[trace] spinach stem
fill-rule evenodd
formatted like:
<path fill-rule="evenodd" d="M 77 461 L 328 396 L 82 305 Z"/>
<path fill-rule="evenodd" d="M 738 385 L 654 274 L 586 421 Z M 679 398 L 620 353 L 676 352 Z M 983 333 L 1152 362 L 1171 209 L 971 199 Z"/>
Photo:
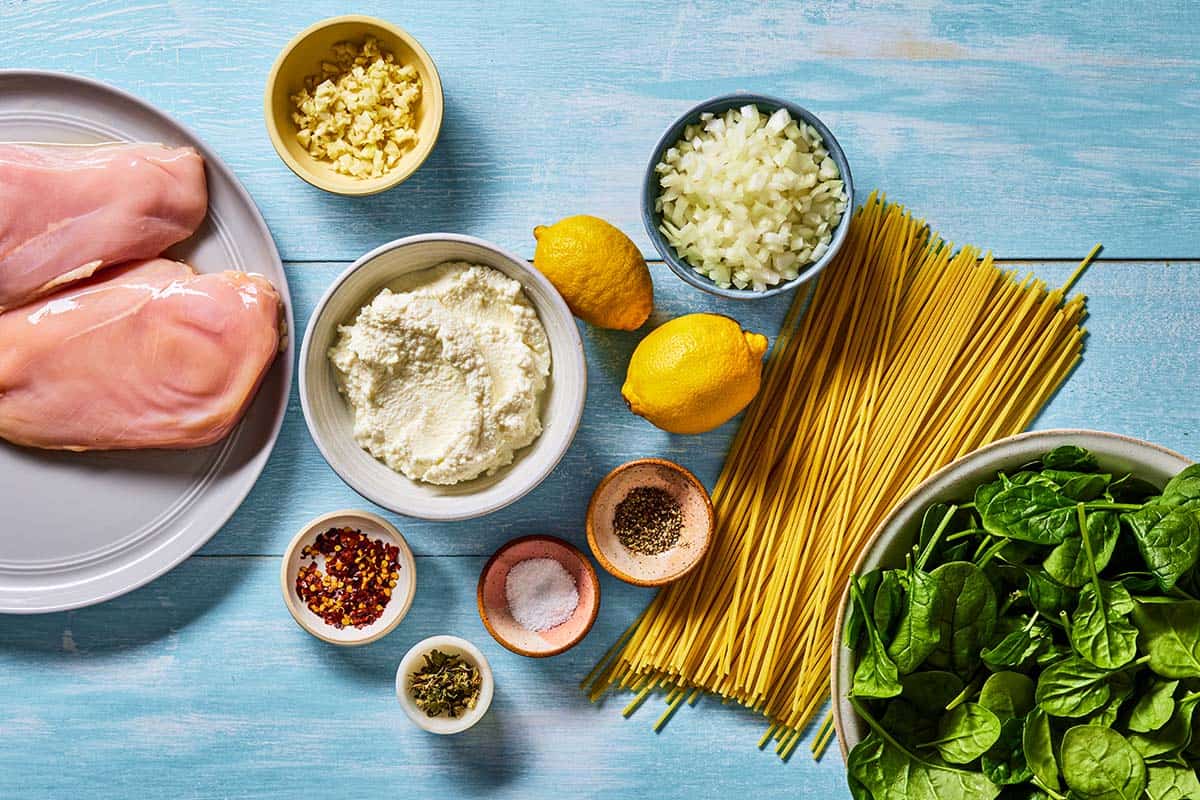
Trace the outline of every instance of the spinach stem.
<path fill-rule="evenodd" d="M 986 534 L 981 540 L 972 557 L 972 562 L 977 562 L 988 546 L 991 539 L 991 534 Z"/>
<path fill-rule="evenodd" d="M 1005 599 L 1004 603 L 1000 608 L 998 615 L 1001 616 L 1005 615 L 1014 604 L 1023 597 L 1025 596 L 1025 592 L 1019 589 L 1010 593 Z"/>
<path fill-rule="evenodd" d="M 1093 586 L 1096 594 L 1096 601 L 1099 606 L 1106 602 L 1103 594 L 1098 572 L 1096 568 L 1094 552 L 1090 540 L 1084 503 L 1078 503 L 1077 508 L 1082 543 L 1086 553 Z"/>
<path fill-rule="evenodd" d="M 872 730 L 889 744 L 906 754 L 914 760 L 920 760 L 910 751 L 902 745 L 886 731 L 880 723 L 871 715 L 857 698 L 849 695 L 848 699 L 855 711 L 868 725 Z"/>
<path fill-rule="evenodd" d="M 950 711 L 957 707 L 967 700 L 975 691 L 978 687 L 979 681 L 978 677 L 966 685 L 962 691 L 946 705 L 945 710 Z"/>
<path fill-rule="evenodd" d="M 1009 540 L 1002 538 L 986 550 L 978 560 L 977 564 L 981 569 L 987 565 L 991 560 L 995 556 L 1009 544 Z"/>
<path fill-rule="evenodd" d="M 916 565 L 917 569 L 923 569 L 941 537 L 947 529 L 952 518 L 959 506 L 951 504 L 946 513 L 918 558 Z"/>
<path fill-rule="evenodd" d="M 983 534 L 987 533 L 983 528 L 970 528 L 947 536 L 945 540 L 947 543 L 963 539 L 973 535 Z"/>
<path fill-rule="evenodd" d="M 1106 502 L 1095 502 L 1080 504 L 1093 511 L 1131 511 L 1140 509 L 1143 505 L 1137 504 Z"/>
<path fill-rule="evenodd" d="M 1197 598 L 1177 586 L 1177 585 L 1172 587 L 1172 588 L 1168 594 L 1183 598 L 1184 600 L 1197 601 Z"/>
<path fill-rule="evenodd" d="M 1066 800 L 1066 796 L 1059 793 L 1049 787 L 1036 776 L 1033 776 L 1032 781 L 1037 787 L 1048 795 L 1054 800 Z"/>

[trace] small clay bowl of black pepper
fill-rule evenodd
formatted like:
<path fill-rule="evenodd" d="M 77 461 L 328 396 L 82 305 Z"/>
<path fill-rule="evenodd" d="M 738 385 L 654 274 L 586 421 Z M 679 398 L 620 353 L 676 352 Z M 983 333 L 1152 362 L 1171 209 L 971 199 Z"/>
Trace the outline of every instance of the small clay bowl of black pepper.
<path fill-rule="evenodd" d="M 707 490 L 689 470 L 666 459 L 648 458 L 628 462 L 613 470 L 600 482 L 589 504 L 586 523 L 588 541 L 593 554 L 606 571 L 625 582 L 642 586 L 661 586 L 682 578 L 696 567 L 708 551 L 714 526 L 714 512 Z"/>
<path fill-rule="evenodd" d="M 323 641 L 342 646 L 364 645 L 378 640 L 396 628 L 411 608 L 416 586 L 415 561 L 404 536 L 390 523 L 372 512 L 355 510 L 342 510 L 320 516 L 306 524 L 296 535 L 284 553 L 281 566 L 281 587 L 286 607 L 300 627 Z"/>

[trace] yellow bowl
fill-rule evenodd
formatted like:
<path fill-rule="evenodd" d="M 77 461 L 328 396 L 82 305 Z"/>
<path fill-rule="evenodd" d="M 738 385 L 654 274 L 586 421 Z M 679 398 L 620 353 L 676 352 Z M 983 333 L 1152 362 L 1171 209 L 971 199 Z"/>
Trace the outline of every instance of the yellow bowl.
<path fill-rule="evenodd" d="M 296 175 L 313 186 L 335 194 L 354 196 L 370 195 L 392 188 L 405 180 L 424 162 L 436 143 L 443 117 L 443 94 L 439 75 L 433 61 L 421 45 L 405 31 L 383 20 L 363 15 L 347 15 L 322 20 L 304 30 L 291 40 L 277 58 L 268 77 L 264 100 L 265 121 L 269 136 L 278 155 Z M 293 107 L 291 97 L 303 87 L 307 76 L 320 74 L 320 64 L 329 58 L 334 44 L 345 41 L 360 43 L 368 36 L 376 37 L 382 49 L 392 53 L 400 64 L 412 64 L 420 75 L 422 92 L 417 112 L 417 143 L 392 170 L 377 178 L 357 178 L 336 172 L 332 166 L 311 157 L 296 138 L 298 129 L 292 118 Z"/>

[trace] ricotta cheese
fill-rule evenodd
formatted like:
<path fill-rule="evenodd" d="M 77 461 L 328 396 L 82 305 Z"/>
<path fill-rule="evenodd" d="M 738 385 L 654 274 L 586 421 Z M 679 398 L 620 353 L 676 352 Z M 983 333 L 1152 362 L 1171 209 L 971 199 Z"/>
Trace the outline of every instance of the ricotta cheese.
<path fill-rule="evenodd" d="M 340 390 L 354 411 L 356 443 L 384 464 L 414 480 L 448 486 L 488 474 L 512 462 L 515 452 L 533 442 L 541 434 L 540 403 L 550 370 L 551 356 L 546 332 L 518 282 L 491 267 L 453 261 L 401 277 L 360 310 L 353 323 L 339 327 L 339 339 L 329 352 Z"/>

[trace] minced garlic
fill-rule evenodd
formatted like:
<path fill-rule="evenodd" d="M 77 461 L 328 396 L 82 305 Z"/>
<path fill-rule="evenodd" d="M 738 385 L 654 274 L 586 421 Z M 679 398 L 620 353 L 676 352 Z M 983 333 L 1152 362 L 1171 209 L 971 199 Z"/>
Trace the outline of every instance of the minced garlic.
<path fill-rule="evenodd" d="M 393 54 L 382 50 L 374 37 L 367 37 L 361 47 L 347 41 L 334 44 L 331 60 L 321 63 L 322 75 L 308 77 L 305 88 L 291 98 L 294 105 L 293 119 L 298 127 L 297 140 L 313 158 L 331 164 L 337 172 L 357 178 L 381 177 L 398 164 L 402 156 L 418 142 L 416 114 L 422 90 L 420 78 L 414 66 L 397 64 Z"/>

